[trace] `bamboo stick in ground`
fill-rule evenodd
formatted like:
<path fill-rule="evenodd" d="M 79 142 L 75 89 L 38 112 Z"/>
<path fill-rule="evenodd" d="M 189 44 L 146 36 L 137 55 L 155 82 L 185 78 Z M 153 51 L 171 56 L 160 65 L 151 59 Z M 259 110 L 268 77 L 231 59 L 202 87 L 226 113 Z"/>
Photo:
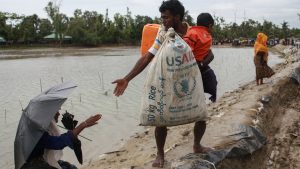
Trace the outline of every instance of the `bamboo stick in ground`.
<path fill-rule="evenodd" d="M 104 73 L 102 71 L 102 90 L 104 90 Z"/>
<path fill-rule="evenodd" d="M 116 98 L 116 109 L 118 109 L 118 98 Z"/>
<path fill-rule="evenodd" d="M 5 123 L 7 123 L 6 116 L 7 113 L 5 108 Z"/>
<path fill-rule="evenodd" d="M 42 93 L 42 82 L 40 77 L 40 87 Z"/>

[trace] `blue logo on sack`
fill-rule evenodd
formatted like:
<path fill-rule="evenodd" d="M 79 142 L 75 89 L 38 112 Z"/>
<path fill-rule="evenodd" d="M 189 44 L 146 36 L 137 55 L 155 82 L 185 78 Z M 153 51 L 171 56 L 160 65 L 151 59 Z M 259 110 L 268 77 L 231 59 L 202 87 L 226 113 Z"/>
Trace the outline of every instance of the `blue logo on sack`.
<path fill-rule="evenodd" d="M 175 82 L 173 86 L 174 90 L 175 93 L 177 97 L 181 98 L 192 94 L 195 89 L 196 85 L 196 81 L 195 77 L 189 77 L 191 78 L 182 79 Z"/>
<path fill-rule="evenodd" d="M 186 94 L 188 94 L 189 88 L 189 81 L 186 79 L 182 80 L 180 83 L 181 87 L 181 91 Z"/>

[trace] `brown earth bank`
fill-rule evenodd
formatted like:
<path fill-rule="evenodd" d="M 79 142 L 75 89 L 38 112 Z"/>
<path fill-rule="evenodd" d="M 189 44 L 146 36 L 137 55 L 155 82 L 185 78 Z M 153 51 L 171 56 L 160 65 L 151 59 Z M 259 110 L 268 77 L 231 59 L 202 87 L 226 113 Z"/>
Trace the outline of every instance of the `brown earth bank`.
<path fill-rule="evenodd" d="M 240 125 L 250 126 L 260 129 L 261 133 L 266 137 L 266 143 L 258 150 L 244 155 L 231 158 L 227 158 L 215 164 L 209 164 L 207 168 L 234 169 L 295 169 L 300 168 L 300 86 L 293 80 L 291 80 L 290 75 L 293 70 L 299 66 L 299 62 L 295 61 L 277 65 L 274 69 L 276 73 L 273 77 L 265 81 L 265 84 L 257 86 L 254 81 L 239 88 L 233 91 L 225 93 L 216 103 L 207 105 L 210 116 L 205 134 L 201 143 L 206 146 L 214 147 L 216 151 L 225 149 L 239 143 L 240 138 L 235 136 L 239 131 L 234 127 Z M 82 167 L 82 169 L 137 169 L 152 168 L 151 165 L 156 156 L 156 146 L 154 136 L 154 127 L 149 127 L 142 133 L 138 133 L 131 138 L 118 150 L 100 155 L 97 159 Z M 188 156 L 194 156 L 193 160 L 198 162 L 202 160 L 203 154 L 192 154 L 193 134 L 193 124 L 188 124 L 169 128 L 165 149 L 166 162 L 164 168 L 176 168 L 181 169 L 185 168 L 198 169 L 203 168 L 192 161 L 189 166 L 180 164 L 186 164 Z"/>
<path fill-rule="evenodd" d="M 300 86 L 288 77 L 286 77 L 279 80 L 266 95 L 271 96 L 271 101 L 263 106 L 264 107 L 259 114 L 260 123 L 258 123 L 267 137 L 267 144 L 260 150 L 251 155 L 234 159 L 226 159 L 219 164 L 217 168 L 224 169 L 236 168 L 255 169 L 296 169 L 300 168 L 300 97 Z M 266 89 L 263 86 L 261 93 Z"/>

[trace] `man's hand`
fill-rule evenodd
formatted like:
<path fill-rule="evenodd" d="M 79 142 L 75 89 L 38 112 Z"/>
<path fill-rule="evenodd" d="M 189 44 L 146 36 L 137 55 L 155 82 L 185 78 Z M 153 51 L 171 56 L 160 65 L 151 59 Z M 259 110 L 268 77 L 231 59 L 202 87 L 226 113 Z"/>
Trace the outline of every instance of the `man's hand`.
<path fill-rule="evenodd" d="M 119 79 L 114 81 L 114 82 L 111 83 L 114 84 L 116 83 L 117 85 L 114 90 L 114 92 L 115 96 L 119 96 L 123 94 L 128 85 L 128 81 L 127 80 L 123 78 L 124 79 Z"/>

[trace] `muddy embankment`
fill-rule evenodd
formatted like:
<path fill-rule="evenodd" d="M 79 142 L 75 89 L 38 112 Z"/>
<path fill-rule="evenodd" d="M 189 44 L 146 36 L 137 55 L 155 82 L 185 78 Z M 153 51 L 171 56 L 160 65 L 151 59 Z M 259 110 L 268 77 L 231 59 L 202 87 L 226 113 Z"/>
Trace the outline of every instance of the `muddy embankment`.
<path fill-rule="evenodd" d="M 210 117 L 205 134 L 201 142 L 203 145 L 216 148 L 214 152 L 207 154 L 196 154 L 192 153 L 193 138 L 193 124 L 183 125 L 169 128 L 165 148 L 165 169 L 212 169 L 214 168 L 225 169 L 295 169 L 300 168 L 300 85 L 290 77 L 291 73 L 297 68 L 299 68 L 299 59 L 290 60 L 285 63 L 278 65 L 274 68 L 276 74 L 268 80 L 265 80 L 265 84 L 258 86 L 254 81 L 239 88 L 233 91 L 225 93 L 217 102 L 209 105 L 208 109 Z M 91 162 L 82 168 L 91 169 L 145 169 L 152 168 L 151 165 L 156 155 L 156 147 L 154 137 L 154 128 L 146 128 L 145 132 L 137 134 L 127 141 L 122 148 L 117 151 L 107 153 L 99 156 L 98 160 Z"/>
<path fill-rule="evenodd" d="M 229 94 L 229 98 L 234 97 L 239 98 L 237 103 L 231 105 L 227 103 L 228 107 L 223 109 L 232 109 L 229 111 L 240 109 L 240 113 L 249 114 L 245 116 L 246 121 L 240 121 L 241 123 L 254 126 L 259 129 L 266 139 L 265 145 L 258 150 L 242 156 L 236 156 L 233 158 L 226 158 L 219 163 L 216 167 L 220 169 L 296 169 L 300 168 L 300 87 L 299 83 L 300 75 L 299 54 L 293 47 L 276 46 L 273 51 L 280 53 L 282 57 L 286 59 L 285 63 L 279 65 L 275 67 L 276 75 L 266 82 L 268 83 L 261 86 L 257 86 L 253 83 L 244 86 L 232 93 L 237 93 L 235 94 Z M 221 145 L 226 145 L 227 140 L 225 136 Z M 235 144 L 239 144 L 239 141 L 231 139 Z M 219 109 L 223 106 L 216 105 L 216 108 Z M 219 101 L 222 103 L 226 96 Z M 248 145 L 247 151 L 252 145 Z M 242 89 L 242 93 L 238 91 Z"/>
<path fill-rule="evenodd" d="M 169 153 L 177 160 L 171 159 L 170 165 L 165 168 L 180 169 L 202 169 L 206 168 L 233 169 L 293 169 L 300 168 L 300 88 L 299 83 L 290 77 L 293 71 L 297 68 L 299 74 L 299 62 L 278 65 L 274 70 L 278 73 L 263 85 L 257 87 L 254 82 L 241 87 L 235 91 L 226 93 L 216 104 L 209 106 L 209 111 L 212 112 L 205 135 L 202 143 L 215 148 L 217 150 L 204 156 L 195 155 L 191 153 L 183 156 L 176 157 L 176 154 L 181 154 L 180 148 Z M 192 136 L 188 138 L 192 141 Z M 192 145 L 190 142 L 189 146 L 183 145 L 188 147 Z"/>
<path fill-rule="evenodd" d="M 284 77 L 277 82 L 272 88 L 270 92 L 265 93 L 264 96 L 270 97 L 270 101 L 263 104 L 263 107 L 258 114 L 259 123 L 258 124 L 267 138 L 267 144 L 251 155 L 243 157 L 226 159 L 219 164 L 217 168 L 224 169 L 233 169 L 231 168 L 241 169 L 296 169 L 300 168 L 300 86 L 288 77 Z M 266 89 L 262 88 L 260 89 L 264 90 Z"/>

